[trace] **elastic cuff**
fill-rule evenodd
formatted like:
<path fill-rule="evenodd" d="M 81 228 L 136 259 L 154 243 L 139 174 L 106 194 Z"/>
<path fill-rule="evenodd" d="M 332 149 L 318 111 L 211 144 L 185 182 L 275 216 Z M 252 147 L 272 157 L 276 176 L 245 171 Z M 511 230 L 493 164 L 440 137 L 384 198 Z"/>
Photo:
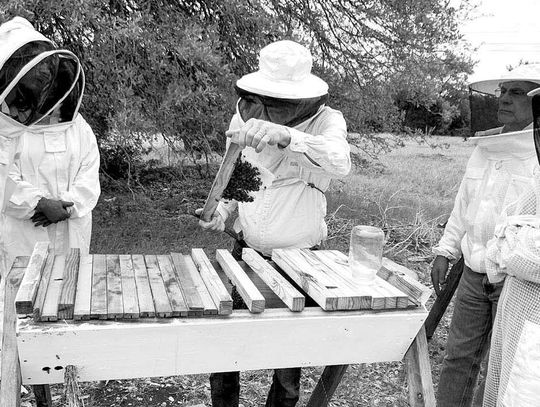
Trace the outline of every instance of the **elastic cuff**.
<path fill-rule="evenodd" d="M 216 209 L 216 213 L 217 213 L 220 215 L 224 222 L 228 219 L 229 214 L 227 210 L 222 206 L 218 205 Z"/>
<path fill-rule="evenodd" d="M 37 206 L 37 204 L 41 198 L 46 197 L 37 188 L 30 191 L 26 191 L 26 193 L 18 193 L 20 194 L 15 193 L 9 196 L 9 202 L 14 205 L 19 206 L 26 206 L 33 209 Z"/>
<path fill-rule="evenodd" d="M 457 260 L 456 256 L 455 256 L 451 253 L 450 252 L 439 247 L 436 247 L 432 248 L 432 253 L 438 256 L 442 256 L 446 258 L 452 263 L 456 262 Z"/>
<path fill-rule="evenodd" d="M 290 143 L 287 147 L 293 152 L 300 153 L 305 153 L 308 151 L 308 147 L 305 142 L 306 134 L 293 128 L 288 128 L 290 135 L 291 139 Z"/>
<path fill-rule="evenodd" d="M 38 203 L 44 196 L 42 195 L 37 195 L 39 196 L 35 196 L 30 199 L 29 198 L 28 204 L 30 208 L 36 208 L 36 207 Z"/>
<path fill-rule="evenodd" d="M 80 207 L 77 202 L 73 199 L 72 195 L 67 191 L 65 191 L 60 193 L 60 200 L 68 202 L 72 202 L 75 204 L 71 206 L 66 208 L 66 210 L 70 215 L 71 218 L 84 216 L 86 214 L 87 208 L 84 206 Z"/>

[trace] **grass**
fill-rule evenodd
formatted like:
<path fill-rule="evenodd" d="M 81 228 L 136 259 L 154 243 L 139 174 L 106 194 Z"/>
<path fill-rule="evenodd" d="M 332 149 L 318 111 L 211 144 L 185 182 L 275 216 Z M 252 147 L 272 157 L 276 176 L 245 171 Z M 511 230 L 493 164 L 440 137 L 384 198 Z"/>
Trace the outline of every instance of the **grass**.
<path fill-rule="evenodd" d="M 335 181 L 327 194 L 329 235 L 326 247 L 347 251 L 350 228 L 357 224 L 371 224 L 383 227 L 387 236 L 386 255 L 418 273 L 419 279 L 429 286 L 429 264 L 432 259 L 430 248 L 440 238 L 441 230 L 436 224 L 444 222 L 450 213 L 468 157 L 472 150 L 470 145 L 457 138 L 434 138 L 436 143 L 448 145 L 448 148 L 433 148 L 425 144 L 408 143 L 403 147 L 380 157 L 380 162 L 365 169 L 356 170 L 344 180 Z M 217 248 L 230 248 L 233 244 L 227 235 L 204 232 L 197 225 L 197 220 L 189 213 L 202 206 L 212 180 L 203 178 L 195 174 L 181 178 L 176 170 L 152 180 L 147 176 L 144 188 L 130 189 L 114 187 L 104 179 L 104 190 L 94 214 L 94 226 L 91 252 L 96 253 L 126 253 L 161 254 L 173 251 L 188 253 L 192 247 L 202 247 L 210 253 Z M 87 406 L 97 407 L 134 406 L 189 406 L 201 403 L 210 406 L 208 375 L 188 376 L 117 381 L 81 384 Z M 407 406 L 406 382 L 402 362 L 350 366 L 332 401 L 331 406 Z M 254 407 L 263 405 L 271 380 L 271 370 L 242 372 L 241 404 L 245 407 Z M 429 345 L 434 383 L 437 384 L 440 366 L 444 350 L 451 306 Z M 300 406 L 304 406 L 323 369 L 319 367 L 304 369 Z M 62 386 L 53 386 L 53 396 L 59 406 L 61 397 Z M 31 393 L 23 398 L 23 405 L 31 406 L 32 398 Z"/>
<path fill-rule="evenodd" d="M 402 148 L 380 157 L 380 165 L 375 165 L 369 168 L 355 171 L 344 180 L 334 183 L 328 196 L 329 243 L 339 249 L 348 250 L 348 233 L 350 228 L 337 229 L 335 223 L 344 222 L 351 224 L 370 224 L 382 227 L 386 232 L 388 242 L 385 253 L 388 257 L 397 258 L 403 264 L 405 254 L 429 254 L 430 246 L 436 242 L 441 234 L 436 225 L 445 222 L 450 213 L 468 157 L 472 151 L 470 145 L 455 138 L 446 139 L 438 138 L 436 144 L 449 146 L 434 148 L 427 145 L 409 142 Z"/>

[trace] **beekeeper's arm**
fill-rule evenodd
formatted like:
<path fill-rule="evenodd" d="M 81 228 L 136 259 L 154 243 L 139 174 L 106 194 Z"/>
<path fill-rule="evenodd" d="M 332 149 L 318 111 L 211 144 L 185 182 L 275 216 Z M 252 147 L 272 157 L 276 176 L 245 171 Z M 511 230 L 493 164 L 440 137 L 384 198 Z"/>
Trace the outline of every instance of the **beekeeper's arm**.
<path fill-rule="evenodd" d="M 41 190 L 30 183 L 23 180 L 19 159 L 16 159 L 13 163 L 8 174 L 6 182 L 6 195 L 7 200 L 5 204 L 5 213 L 9 216 L 20 219 L 29 219 L 34 214 L 34 210 L 39 202 L 45 195 Z"/>
<path fill-rule="evenodd" d="M 11 169 L 7 182 L 7 187 L 9 198 L 5 210 L 6 214 L 12 217 L 20 219 L 31 219 L 36 226 L 49 226 L 50 224 L 65 220 L 70 217 L 69 208 L 73 206 L 73 202 L 64 201 L 56 198 L 50 198 L 38 188 L 28 182 L 23 180 L 22 172 L 20 170 L 20 162 L 16 160 Z"/>
<path fill-rule="evenodd" d="M 443 235 L 437 245 L 432 250 L 434 254 L 443 256 L 452 261 L 457 261 L 461 256 L 461 241 L 465 233 L 465 229 L 464 216 L 468 205 L 467 180 L 465 177 L 461 183 L 455 199 L 453 208 L 450 216 L 446 224 Z"/>
<path fill-rule="evenodd" d="M 79 166 L 78 172 L 68 190 L 60 192 L 60 198 L 64 201 L 69 201 L 75 203 L 71 209 L 71 217 L 82 217 L 88 214 L 93 210 L 97 203 L 100 193 L 99 173 L 100 157 L 95 135 L 89 125 L 83 119 L 81 129 L 81 148 L 84 152 L 82 160 Z"/>
<path fill-rule="evenodd" d="M 330 110 L 324 117 L 319 126 L 319 130 L 317 134 L 311 134 L 305 133 L 293 128 L 288 128 L 291 138 L 290 143 L 285 150 L 286 154 L 294 156 L 299 162 L 301 166 L 306 168 L 315 173 L 320 172 L 324 172 L 335 178 L 340 178 L 345 176 L 349 173 L 351 168 L 350 147 L 347 141 L 347 129 L 345 121 L 341 112 L 334 110 Z"/>
<path fill-rule="evenodd" d="M 461 256 L 461 241 L 465 233 L 464 215 L 465 215 L 468 202 L 468 191 L 467 178 L 464 177 L 462 181 L 455 200 L 453 209 L 445 227 L 443 235 L 438 244 L 432 250 L 436 257 L 433 263 L 431 271 L 431 277 L 435 292 L 438 296 L 441 291 L 441 285 L 445 283 L 450 262 L 456 262 Z"/>
<path fill-rule="evenodd" d="M 19 160 L 15 162 L 10 171 L 8 183 L 12 184 L 12 192 L 6 207 L 6 214 L 19 219 L 29 219 L 40 210 L 40 205 L 44 204 L 45 200 L 58 201 L 70 213 L 70 217 L 81 217 L 91 212 L 95 206 L 100 193 L 99 176 L 99 154 L 94 134 L 88 124 L 83 119 L 79 133 L 81 138 L 80 143 L 83 157 L 73 181 L 70 186 L 68 191 L 59 191 L 59 197 L 51 197 L 36 186 L 24 180 Z"/>
<path fill-rule="evenodd" d="M 345 177 L 349 172 L 351 167 L 350 148 L 346 140 L 347 134 L 346 124 L 341 112 L 334 110 L 326 110 L 317 119 L 317 134 L 309 134 L 296 129 L 256 119 L 249 119 L 241 128 L 237 125 L 238 133 L 233 135 L 230 130 L 229 133 L 234 141 L 243 146 L 251 146 L 258 152 L 262 151 L 267 145 L 278 145 L 285 154 L 293 156 L 296 162 L 303 167 L 314 173 L 325 173 L 335 178 Z"/>

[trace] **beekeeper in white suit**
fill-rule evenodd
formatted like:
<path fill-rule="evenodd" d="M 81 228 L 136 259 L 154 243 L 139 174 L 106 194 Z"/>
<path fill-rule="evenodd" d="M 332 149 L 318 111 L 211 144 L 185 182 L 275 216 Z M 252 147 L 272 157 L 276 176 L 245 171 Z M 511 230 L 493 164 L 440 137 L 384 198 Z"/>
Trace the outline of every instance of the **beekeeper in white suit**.
<path fill-rule="evenodd" d="M 1 233 L 4 247 L 7 252 L 8 263 L 18 256 L 31 254 L 34 244 L 39 241 L 49 241 L 51 253 L 66 254 L 69 248 L 80 248 L 82 253 L 88 253 L 91 233 L 91 213 L 97 202 L 100 192 L 98 172 L 99 168 L 99 154 L 95 137 L 90 127 L 78 112 L 84 89 L 84 75 L 77 57 L 69 51 L 57 49 L 53 43 L 34 30 L 31 24 L 23 18 L 17 17 L 0 26 L 0 100 L 1 104 L 0 125 L 4 153 L 3 175 L 6 179 Z M 8 162 L 13 155 L 13 163 Z"/>
<path fill-rule="evenodd" d="M 231 121 L 227 135 L 242 148 L 244 157 L 255 164 L 262 173 L 272 173 L 270 184 L 255 192 L 253 202 L 220 202 L 211 222 L 201 221 L 201 227 L 221 231 L 226 220 L 237 207 L 239 216 L 235 223 L 235 230 L 243 233 L 244 240 L 235 242 L 232 255 L 239 259 L 243 247 L 250 247 L 268 257 L 275 248 L 314 248 L 326 239 L 327 230 L 325 221 L 326 209 L 325 193 L 332 179 L 346 176 L 350 170 L 351 164 L 346 125 L 342 113 L 327 106 L 328 84 L 311 73 L 313 61 L 310 51 L 300 44 L 286 40 L 273 42 L 260 50 L 259 69 L 243 76 L 237 82 L 236 90 L 239 97 L 236 112 Z M 300 367 L 275 370 L 265 407 L 294 407 L 299 400 L 301 371 Z M 211 394 L 213 407 L 239 407 L 239 372 L 211 373 Z"/>
<path fill-rule="evenodd" d="M 472 83 L 470 87 L 472 92 L 480 92 L 477 98 L 483 98 L 484 113 L 493 115 L 494 123 L 487 123 L 493 128 L 479 132 L 476 137 L 470 139 L 476 146 L 469 160 L 449 219 L 442 238 L 433 250 L 436 256 L 432 269 L 432 280 L 437 294 L 447 274 L 449 262 L 456 261 L 463 255 L 465 265 L 459 284 L 438 387 L 437 407 L 468 407 L 473 405 L 480 367 L 488 351 L 491 332 L 503 283 L 489 281 L 486 272 L 486 244 L 494 235 L 496 225 L 503 210 L 533 184 L 533 174 L 538 165 L 532 133 L 532 115 L 530 91 L 540 86 L 540 64 L 520 66 L 496 78 Z M 482 391 L 476 393 L 476 400 L 481 400 Z"/>

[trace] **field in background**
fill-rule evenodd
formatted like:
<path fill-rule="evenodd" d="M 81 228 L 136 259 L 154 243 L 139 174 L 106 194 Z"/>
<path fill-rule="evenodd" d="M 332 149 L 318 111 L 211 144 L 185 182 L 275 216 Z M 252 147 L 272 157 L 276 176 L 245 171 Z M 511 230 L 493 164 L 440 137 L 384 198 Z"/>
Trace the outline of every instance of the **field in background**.
<path fill-rule="evenodd" d="M 359 224 L 370 224 L 383 227 L 387 232 L 388 242 L 385 255 L 392 257 L 411 250 L 413 244 L 415 253 L 437 240 L 440 234 L 436 227 L 440 223 L 444 223 L 450 214 L 467 160 L 473 147 L 459 138 L 432 137 L 429 145 L 408 141 L 405 147 L 397 149 L 381 157 L 379 162 L 368 168 L 354 171 L 344 180 L 334 182 L 328 195 L 329 245 L 335 245 L 331 240 L 339 239 L 339 249 L 348 250 L 348 228 L 340 229 L 338 221 Z"/>
<path fill-rule="evenodd" d="M 354 224 L 369 224 L 382 226 L 387 234 L 386 256 L 416 271 L 421 281 L 429 285 L 430 246 L 438 240 L 442 231 L 436 225 L 447 220 L 467 159 L 472 151 L 471 145 L 458 138 L 432 137 L 431 142 L 447 144 L 448 148 L 433 148 L 427 145 L 408 142 L 406 146 L 380 157 L 380 162 L 367 169 L 356 170 L 346 178 L 335 182 L 327 194 L 329 235 L 327 247 L 347 251 L 349 231 Z M 174 251 L 187 253 L 192 247 L 202 247 L 212 256 L 215 248 L 230 248 L 232 243 L 228 235 L 203 232 L 197 225 L 197 221 L 189 212 L 202 205 L 212 180 L 202 178 L 194 174 L 186 179 L 179 179 L 175 171 L 162 173 L 134 190 L 109 186 L 104 190 L 94 214 L 92 253 L 167 253 Z M 119 406 L 188 406 L 200 403 L 210 406 L 208 375 L 189 376 L 82 384 L 88 406 L 110 407 Z M 406 384 L 402 364 L 398 362 L 360 366 L 351 366 L 335 396 L 332 406 L 407 406 Z M 263 405 L 271 380 L 271 371 L 242 372 L 241 404 L 245 407 L 257 407 Z M 444 351 L 448 319 L 447 315 L 429 345 L 434 382 L 438 382 L 439 368 Z M 300 406 L 304 406 L 323 368 L 304 369 Z M 53 386 L 54 397 L 58 400 L 61 396 L 61 386 Z M 29 403 L 32 396 L 26 396 L 24 402 Z"/>

